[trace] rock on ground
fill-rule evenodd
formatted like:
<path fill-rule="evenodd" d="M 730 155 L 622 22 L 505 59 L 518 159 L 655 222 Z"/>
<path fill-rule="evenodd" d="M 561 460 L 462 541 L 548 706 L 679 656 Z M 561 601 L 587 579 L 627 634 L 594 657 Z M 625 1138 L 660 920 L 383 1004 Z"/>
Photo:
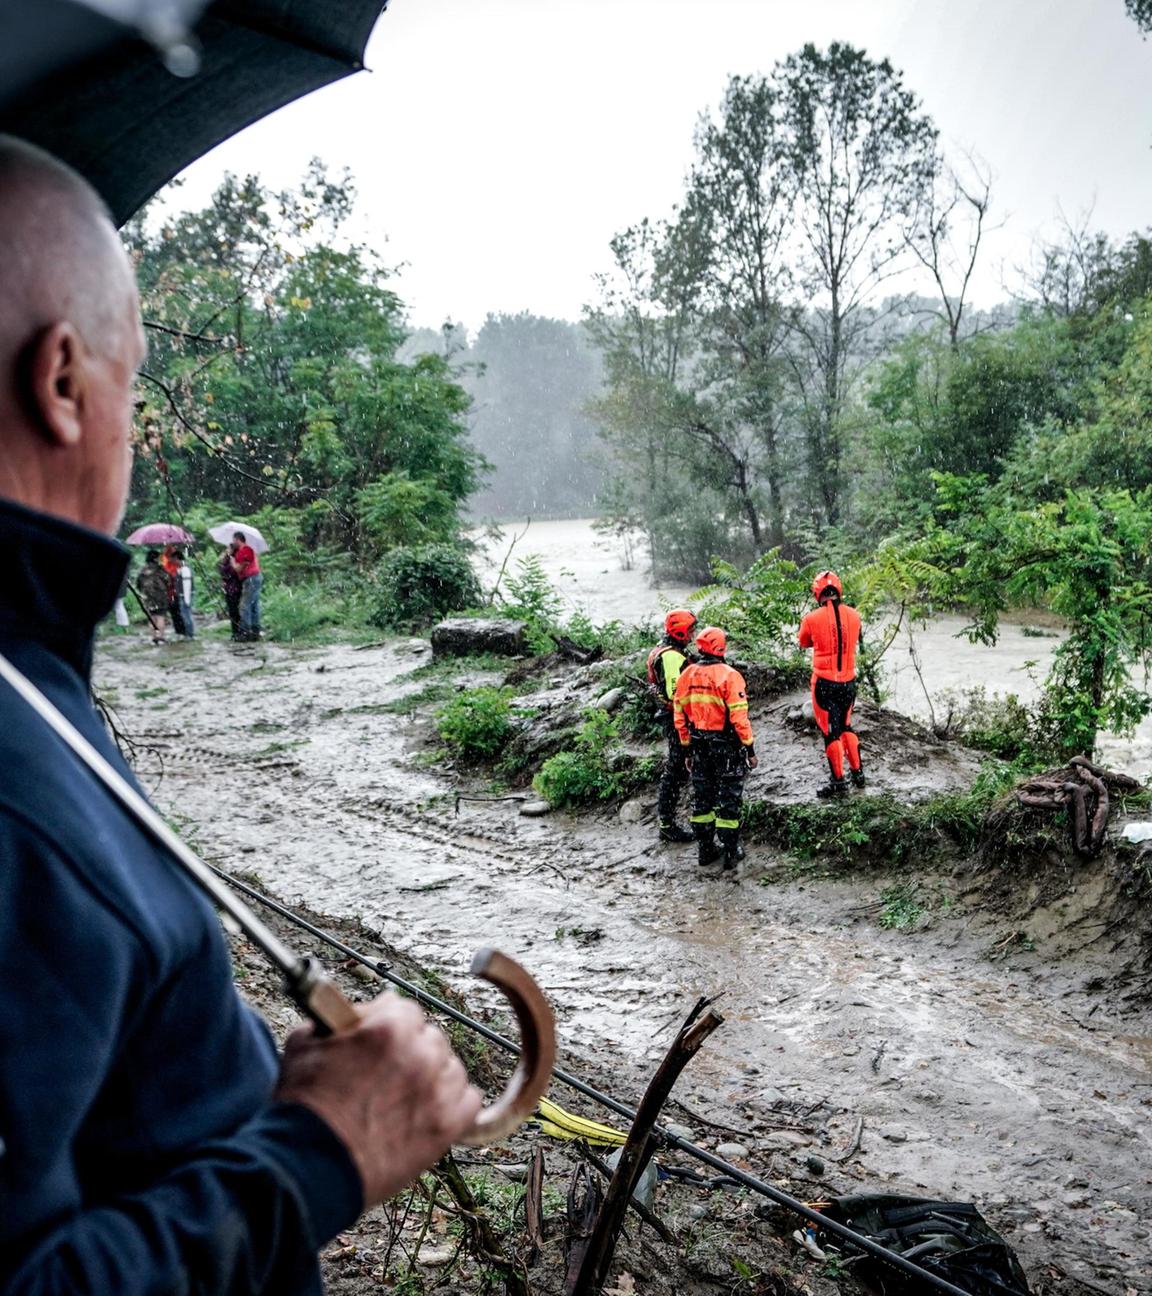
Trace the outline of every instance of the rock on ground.
<path fill-rule="evenodd" d="M 518 656 L 526 651 L 525 629 L 523 623 L 506 619 L 451 618 L 438 623 L 431 631 L 432 650 L 436 656 L 476 656 L 484 654 Z"/>

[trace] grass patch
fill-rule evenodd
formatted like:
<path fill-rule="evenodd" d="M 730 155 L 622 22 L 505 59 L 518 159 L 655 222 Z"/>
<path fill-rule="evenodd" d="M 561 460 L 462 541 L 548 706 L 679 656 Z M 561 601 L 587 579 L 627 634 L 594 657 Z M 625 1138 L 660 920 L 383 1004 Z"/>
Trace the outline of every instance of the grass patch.
<path fill-rule="evenodd" d="M 864 863 L 894 866 L 918 862 L 946 851 L 972 852 L 979 844 L 985 816 L 996 799 L 1022 774 L 1014 765 L 987 761 L 971 787 L 965 792 L 942 794 L 917 803 L 903 803 L 890 795 L 855 797 L 839 803 L 776 805 L 763 801 L 751 801 L 744 812 L 747 836 L 777 846 L 803 862 L 819 861 L 841 866 Z"/>

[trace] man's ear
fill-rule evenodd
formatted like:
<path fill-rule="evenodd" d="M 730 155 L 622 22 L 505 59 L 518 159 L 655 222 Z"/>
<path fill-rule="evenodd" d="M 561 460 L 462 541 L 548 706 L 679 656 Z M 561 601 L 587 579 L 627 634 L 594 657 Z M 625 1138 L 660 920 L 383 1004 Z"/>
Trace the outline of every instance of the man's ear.
<path fill-rule="evenodd" d="M 49 326 L 35 339 L 26 352 L 27 394 L 32 414 L 42 433 L 51 443 L 61 448 L 75 447 L 82 439 L 85 376 L 84 347 L 74 326 L 66 321 Z"/>

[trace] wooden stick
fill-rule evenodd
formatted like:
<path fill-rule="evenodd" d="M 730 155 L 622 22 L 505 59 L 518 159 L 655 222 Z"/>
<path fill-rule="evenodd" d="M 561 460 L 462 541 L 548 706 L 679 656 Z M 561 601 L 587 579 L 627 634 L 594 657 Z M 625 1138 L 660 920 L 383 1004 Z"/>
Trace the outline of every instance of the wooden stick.
<path fill-rule="evenodd" d="M 632 1196 L 628 1199 L 629 1208 L 633 1210 L 641 1220 L 654 1230 L 668 1246 L 677 1246 L 677 1239 L 668 1227 L 647 1207 Z M 580 1145 L 580 1152 L 605 1180 L 612 1181 L 613 1170 L 587 1145 Z"/>
<path fill-rule="evenodd" d="M 653 1130 L 665 1102 L 681 1072 L 707 1039 L 723 1023 L 723 1018 L 708 1008 L 709 1000 L 701 999 L 694 1005 L 656 1072 L 640 1104 L 595 1224 L 582 1262 L 573 1279 L 570 1271 L 566 1289 L 567 1296 L 590 1296 L 601 1289 L 608 1275 L 631 1196 L 654 1150 Z"/>

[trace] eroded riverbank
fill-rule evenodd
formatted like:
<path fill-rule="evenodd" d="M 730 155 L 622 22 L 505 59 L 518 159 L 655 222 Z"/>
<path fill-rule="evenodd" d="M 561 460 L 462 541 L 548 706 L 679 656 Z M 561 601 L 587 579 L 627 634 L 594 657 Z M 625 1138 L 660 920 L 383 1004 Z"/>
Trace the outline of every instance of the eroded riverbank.
<path fill-rule="evenodd" d="M 133 639 L 102 643 L 97 677 L 139 748 L 138 767 L 163 808 L 186 822 L 199 849 L 226 867 L 254 869 L 281 893 L 333 913 L 355 914 L 457 985 L 476 945 L 497 942 L 531 966 L 557 1005 L 565 1063 L 578 1072 L 582 1054 L 617 1057 L 621 1087 L 634 1096 L 667 1028 L 698 993 L 721 993 L 727 1022 L 686 1077 L 682 1096 L 690 1108 L 740 1128 L 782 1104 L 820 1105 L 823 1136 L 842 1149 L 863 1116 L 861 1149 L 841 1173 L 853 1181 L 977 1200 L 1039 1274 L 1043 1260 L 1117 1294 L 1152 1286 L 1148 1216 L 1152 1155 L 1152 1041 L 1147 1020 L 1091 993 L 1087 963 L 1046 966 L 1026 952 L 996 953 L 1001 933 L 992 918 L 939 916 L 923 930 L 888 932 L 874 922 L 883 879 L 816 880 L 795 875 L 780 857 L 753 848 L 736 882 L 697 876 L 690 849 L 658 846 L 649 826 L 616 819 L 520 818 L 514 802 L 456 802 L 456 786 L 412 759 L 424 719 L 382 709 L 420 686 L 405 677 L 428 658 L 421 640 L 369 648 L 233 649 L 209 637 L 159 650 Z M 771 1174 L 771 1143 L 750 1148 L 752 1165 Z"/>

